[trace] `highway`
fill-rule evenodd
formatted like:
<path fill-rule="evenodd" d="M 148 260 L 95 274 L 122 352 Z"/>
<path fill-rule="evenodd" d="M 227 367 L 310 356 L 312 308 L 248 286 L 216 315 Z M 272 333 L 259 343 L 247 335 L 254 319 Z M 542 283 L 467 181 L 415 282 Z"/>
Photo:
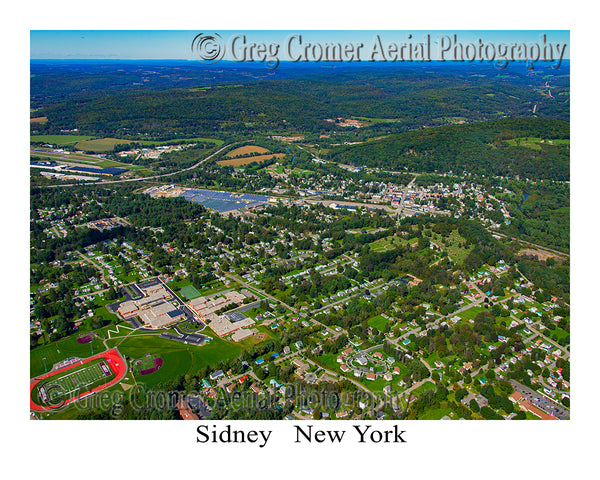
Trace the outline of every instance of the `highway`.
<path fill-rule="evenodd" d="M 98 182 L 88 182 L 84 185 L 100 185 L 133 182 L 138 182 L 168 177 L 192 170 L 198 167 L 203 163 L 209 160 L 224 150 L 237 144 L 237 142 L 223 146 L 218 150 L 191 166 L 177 171 L 164 174 L 126 179 L 102 181 Z M 40 188 L 47 188 L 66 187 L 79 186 L 82 184 L 78 183 L 76 184 L 62 184 L 43 186 L 38 187 Z"/>

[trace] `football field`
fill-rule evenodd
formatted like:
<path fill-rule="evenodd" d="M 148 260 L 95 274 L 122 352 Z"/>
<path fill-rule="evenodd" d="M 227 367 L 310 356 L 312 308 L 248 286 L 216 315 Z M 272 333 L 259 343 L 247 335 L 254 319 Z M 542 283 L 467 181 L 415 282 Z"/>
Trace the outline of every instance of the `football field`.
<path fill-rule="evenodd" d="M 37 385 L 32 393 L 32 397 L 35 402 L 41 405 L 52 405 L 82 395 L 96 387 L 105 384 L 115 377 L 113 372 L 104 359 L 97 359 L 97 360 L 79 365 L 49 377 L 45 379 Z"/>

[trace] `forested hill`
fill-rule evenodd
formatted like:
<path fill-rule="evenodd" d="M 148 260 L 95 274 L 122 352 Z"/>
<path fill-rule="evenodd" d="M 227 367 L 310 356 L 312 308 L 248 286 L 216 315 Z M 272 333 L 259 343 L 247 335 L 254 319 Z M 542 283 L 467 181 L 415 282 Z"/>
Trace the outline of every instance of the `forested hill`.
<path fill-rule="evenodd" d="M 428 128 L 389 136 L 357 145 L 340 146 L 329 152 L 328 158 L 337 162 L 360 166 L 377 167 L 396 171 L 427 172 L 451 172 L 455 174 L 472 173 L 477 174 L 528 178 L 533 180 L 544 179 L 565 181 L 569 179 L 569 144 L 570 124 L 563 120 L 533 119 L 504 119 L 495 121 Z M 526 142 L 525 137 L 536 137 L 538 141 Z"/>
<path fill-rule="evenodd" d="M 122 135 L 129 132 L 155 134 L 175 133 L 188 134 L 223 132 L 327 132 L 337 127 L 326 119 L 357 117 L 374 121 L 368 126 L 355 132 L 365 137 L 463 121 L 467 123 L 509 117 L 532 117 L 534 108 L 538 117 L 569 120 L 569 76 L 553 72 L 499 72 L 490 67 L 474 66 L 468 68 L 429 66 L 392 69 L 351 69 L 309 70 L 293 78 L 283 78 L 279 73 L 268 81 L 261 78 L 241 79 L 241 72 L 234 70 L 231 75 L 235 82 L 216 84 L 225 80 L 219 77 L 209 85 L 206 77 L 195 77 L 190 73 L 187 82 L 197 81 L 197 86 L 181 88 L 183 81 L 173 84 L 180 88 L 168 89 L 158 81 L 151 82 L 153 89 L 114 85 L 118 77 L 114 71 L 95 71 L 89 75 L 94 81 L 80 73 L 68 75 L 60 69 L 61 81 L 53 83 L 57 73 L 51 70 L 47 73 L 39 67 L 32 81 L 33 115 L 47 117 L 48 123 L 34 125 L 39 133 L 55 133 L 76 128 L 86 134 Z M 62 93 L 68 86 L 76 93 L 66 98 Z M 552 96 L 548 95 L 547 82 L 551 82 Z M 133 80 L 124 74 L 123 82 Z"/>

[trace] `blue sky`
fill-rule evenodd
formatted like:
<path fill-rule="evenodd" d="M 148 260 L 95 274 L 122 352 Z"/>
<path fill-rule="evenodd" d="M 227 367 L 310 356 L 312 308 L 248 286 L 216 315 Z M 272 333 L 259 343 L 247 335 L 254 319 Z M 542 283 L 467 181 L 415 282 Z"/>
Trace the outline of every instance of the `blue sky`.
<path fill-rule="evenodd" d="M 125 31 L 114 30 L 110 31 L 76 31 L 72 30 L 56 31 L 30 31 L 30 59 L 196 59 L 191 50 L 192 39 L 202 31 L 145 31 L 141 30 Z M 216 31 L 228 46 L 233 35 L 245 34 L 248 42 L 263 43 L 274 43 L 284 46 L 291 35 L 301 33 L 305 42 L 320 43 L 333 42 L 337 43 L 360 42 L 370 46 L 378 33 L 385 42 L 418 42 L 423 40 L 425 34 L 430 34 L 432 43 L 436 42 L 440 36 L 457 34 L 458 41 L 462 43 L 476 42 L 480 38 L 486 43 L 501 43 L 530 42 L 541 43 L 541 35 L 546 34 L 548 42 L 569 44 L 569 31 L 499 31 L 495 30 L 481 31 L 456 31 L 420 30 L 408 31 L 374 30 L 344 31 L 340 30 L 322 31 L 313 30 L 305 31 L 298 30 L 290 31 L 233 31 L 221 30 Z M 567 45 L 565 58 L 570 58 L 569 48 Z M 282 52 L 280 59 L 286 61 L 286 55 Z M 231 59 L 228 51 L 224 58 Z M 409 40 L 408 34 L 412 34 L 412 40 Z"/>

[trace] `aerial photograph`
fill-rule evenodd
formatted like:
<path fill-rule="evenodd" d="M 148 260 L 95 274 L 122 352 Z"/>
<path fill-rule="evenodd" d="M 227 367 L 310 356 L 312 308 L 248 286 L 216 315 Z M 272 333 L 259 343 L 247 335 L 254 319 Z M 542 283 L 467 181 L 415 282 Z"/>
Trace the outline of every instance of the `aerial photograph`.
<path fill-rule="evenodd" d="M 148 31 L 30 31 L 29 260 L 29 416 L 33 420 L 207 420 L 211 422 L 241 420 L 369 421 L 426 420 L 571 421 L 570 207 L 570 88 L 569 31 Z"/>

